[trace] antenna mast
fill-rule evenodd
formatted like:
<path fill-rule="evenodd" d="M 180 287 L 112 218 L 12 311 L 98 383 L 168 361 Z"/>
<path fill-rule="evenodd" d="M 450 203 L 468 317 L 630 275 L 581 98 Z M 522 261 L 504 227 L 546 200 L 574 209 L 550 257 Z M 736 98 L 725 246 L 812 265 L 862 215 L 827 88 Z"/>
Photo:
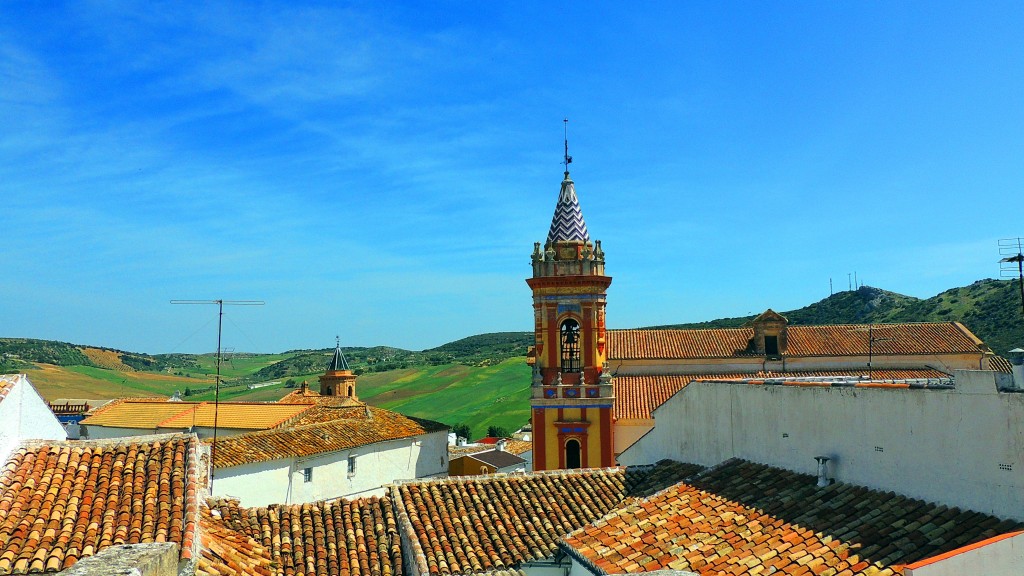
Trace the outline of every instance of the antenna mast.
<path fill-rule="evenodd" d="M 210 493 L 212 494 L 214 475 L 214 464 L 218 431 L 219 397 L 219 390 L 221 379 L 221 371 L 222 351 L 221 347 L 223 308 L 225 304 L 230 305 L 260 306 L 265 304 L 265 301 L 247 300 L 227 300 L 219 299 L 217 300 L 171 300 L 170 304 L 216 304 L 218 308 L 217 362 L 216 367 L 215 394 L 214 426 L 213 441 L 211 445 L 210 468 Z"/>
<path fill-rule="evenodd" d="M 1000 277 L 1007 278 L 1013 278 L 1016 270 L 1016 275 L 1020 282 L 1020 287 L 1022 314 L 1024 314 L 1024 248 L 1024 238 L 1018 237 L 998 240 L 1000 255 L 1004 257 L 1000 260 Z"/>

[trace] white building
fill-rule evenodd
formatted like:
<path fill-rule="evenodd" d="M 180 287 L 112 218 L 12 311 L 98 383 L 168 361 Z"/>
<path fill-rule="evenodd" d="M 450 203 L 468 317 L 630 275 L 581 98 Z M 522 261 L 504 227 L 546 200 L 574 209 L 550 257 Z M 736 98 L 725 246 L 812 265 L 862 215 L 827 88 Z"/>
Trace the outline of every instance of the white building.
<path fill-rule="evenodd" d="M 800 472 L 817 473 L 817 457 L 826 457 L 823 473 L 829 479 L 1024 521 L 1024 386 L 1010 375 L 987 371 L 957 370 L 951 380 L 872 382 L 836 379 L 745 379 L 693 381 L 654 411 L 655 427 L 619 456 L 623 465 L 651 463 L 667 458 L 710 466 L 734 457 Z"/>
<path fill-rule="evenodd" d="M 0 375 L 0 461 L 5 461 L 15 447 L 24 440 L 31 439 L 54 440 L 67 440 L 67 434 L 64 428 L 35 389 L 26 375 L 22 374 Z"/>
<path fill-rule="evenodd" d="M 293 504 L 342 497 L 351 497 L 384 494 L 383 486 L 394 481 L 444 475 L 448 472 L 447 425 L 435 422 L 407 417 L 391 411 L 363 406 L 334 407 L 318 405 L 316 410 L 325 421 L 233 436 L 218 440 L 213 448 L 213 495 L 238 498 L 243 506 L 263 506 L 276 503 Z"/>

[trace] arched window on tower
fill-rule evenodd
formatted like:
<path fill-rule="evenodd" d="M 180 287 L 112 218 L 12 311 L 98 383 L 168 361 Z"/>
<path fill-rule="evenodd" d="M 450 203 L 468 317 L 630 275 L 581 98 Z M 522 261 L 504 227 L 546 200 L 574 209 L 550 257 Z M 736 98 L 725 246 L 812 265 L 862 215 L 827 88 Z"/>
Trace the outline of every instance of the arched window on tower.
<path fill-rule="evenodd" d="M 561 346 L 561 373 L 577 373 L 581 371 L 580 348 L 580 324 L 575 320 L 570 318 L 562 322 L 560 334 Z"/>
<path fill-rule="evenodd" d="M 569 439 L 565 445 L 565 465 L 567 469 L 575 469 L 581 467 L 581 447 L 579 441 L 575 439 Z"/>

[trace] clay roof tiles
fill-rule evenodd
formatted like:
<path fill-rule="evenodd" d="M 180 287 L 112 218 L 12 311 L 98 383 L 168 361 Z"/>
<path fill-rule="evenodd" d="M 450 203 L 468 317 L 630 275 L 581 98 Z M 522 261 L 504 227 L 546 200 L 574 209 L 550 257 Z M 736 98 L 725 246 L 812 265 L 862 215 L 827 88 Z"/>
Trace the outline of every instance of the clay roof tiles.
<path fill-rule="evenodd" d="M 213 427 L 215 408 L 214 403 L 198 402 L 170 402 L 163 399 L 149 398 L 124 398 L 106 404 L 82 420 L 81 424 L 128 428 L 149 429 L 166 428 L 187 430 L 192 426 Z M 309 404 L 245 403 L 224 402 L 219 405 L 216 416 L 218 427 L 257 430 L 272 428 L 286 423 L 311 408 Z"/>
<path fill-rule="evenodd" d="M 207 521 L 232 537 L 244 539 L 247 546 L 256 547 L 257 561 L 262 564 L 265 558 L 275 559 L 274 573 L 289 576 L 402 576 L 402 549 L 393 508 L 388 497 L 355 499 L 296 505 L 276 505 L 258 508 L 241 508 L 235 500 L 210 500 L 211 511 Z M 222 552 L 204 548 L 203 557 L 208 566 L 236 564 L 233 553 L 225 550 L 227 558 L 221 557 Z M 209 571 L 205 574 L 239 574 L 248 572 Z"/>
<path fill-rule="evenodd" d="M 0 574 L 18 574 L 61 571 L 109 546 L 151 542 L 173 542 L 181 546 L 181 559 L 191 559 L 198 516 L 198 442 L 193 435 L 162 435 L 118 441 L 29 441 L 15 450 L 0 472 Z"/>
<path fill-rule="evenodd" d="M 612 330 L 608 331 L 610 360 L 730 358 L 751 355 L 749 344 L 754 334 L 753 327 L 713 329 L 646 329 Z M 959 322 L 932 323 L 875 324 L 870 327 L 876 339 L 871 352 L 876 355 L 910 355 L 980 353 L 983 343 Z M 787 326 L 787 356 L 835 356 L 868 355 L 868 325 Z"/>
<path fill-rule="evenodd" d="M 688 476 L 700 470 L 699 466 L 666 462 L 653 468 L 635 469 L 593 469 L 509 475 L 494 475 L 401 483 L 391 489 L 400 520 L 415 550 L 405 551 L 416 559 L 420 570 L 431 575 L 474 574 L 517 569 L 522 562 L 547 558 L 553 554 L 559 537 L 600 517 L 628 497 L 641 494 Z"/>
<path fill-rule="evenodd" d="M 364 406 L 357 408 L 338 408 L 333 414 L 333 419 L 326 419 L 315 423 L 249 433 L 220 438 L 216 444 L 213 463 L 215 468 L 222 468 L 289 457 L 300 457 L 342 450 L 389 440 L 414 437 L 419 435 L 448 430 L 447 425 L 433 421 L 405 416 L 396 412 Z"/>
<path fill-rule="evenodd" d="M 903 565 L 1019 528 L 1021 523 L 915 500 L 894 494 L 841 483 L 818 488 L 815 477 L 735 459 L 640 501 L 626 503 L 602 518 L 566 536 L 561 546 L 599 572 L 613 574 L 644 572 L 661 569 L 684 570 L 704 574 L 901 574 Z"/>
<path fill-rule="evenodd" d="M 789 377 L 826 377 L 857 376 L 865 374 L 863 370 L 836 370 L 834 371 L 810 371 L 775 373 L 740 373 L 685 375 L 631 375 L 614 377 L 613 383 L 616 400 L 614 411 L 616 420 L 630 419 L 645 420 L 651 419 L 653 410 L 665 402 L 676 393 L 694 380 L 716 380 L 752 378 Z M 934 369 L 906 370 L 873 370 L 872 377 L 878 380 L 934 379 L 950 377 L 949 375 Z"/>
<path fill-rule="evenodd" d="M 2 402 L 7 395 L 13 388 L 15 384 L 22 381 L 22 379 L 28 379 L 24 374 L 7 374 L 5 375 L 0 375 L 0 402 Z"/>
<path fill-rule="evenodd" d="M 479 444 L 475 445 L 455 446 L 449 446 L 448 450 L 451 457 L 456 457 L 495 449 L 494 444 Z M 513 440 L 508 440 L 505 446 L 505 451 L 518 456 L 533 449 L 533 445 L 531 441 Z"/>

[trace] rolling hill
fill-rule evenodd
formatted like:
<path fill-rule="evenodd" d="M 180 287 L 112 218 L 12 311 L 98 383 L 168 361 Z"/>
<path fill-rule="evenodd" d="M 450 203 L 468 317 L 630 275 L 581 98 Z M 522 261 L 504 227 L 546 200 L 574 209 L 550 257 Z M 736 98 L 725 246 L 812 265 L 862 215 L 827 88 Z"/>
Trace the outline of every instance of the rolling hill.
<path fill-rule="evenodd" d="M 491 425 L 514 429 L 528 421 L 530 370 L 523 359 L 533 339 L 532 332 L 505 332 L 472 336 L 419 352 L 384 346 L 343 348 L 353 370 L 360 375 L 357 394 L 371 404 L 450 424 L 465 423 L 478 435 Z M 168 354 L 150 355 L 61 342 L 15 338 L 0 338 L 0 372 L 26 372 L 46 399 L 169 395 L 179 390 L 194 400 L 213 400 L 216 357 L 212 354 Z M 1024 321 L 1021 314 L 1019 281 L 988 280 L 945 291 L 931 298 L 920 299 L 867 286 L 839 293 L 802 308 L 782 312 L 793 325 L 935 321 L 961 321 L 1000 354 L 1024 344 Z M 313 388 L 328 362 L 332 349 L 295 350 L 274 354 L 229 354 L 223 358 L 221 400 L 275 401 L 306 379 Z M 697 323 L 656 326 L 650 328 L 705 328 L 741 326 L 753 316 L 720 319 Z"/>
<path fill-rule="evenodd" d="M 1019 280 L 1000 280 L 988 279 L 975 282 L 967 286 L 950 289 L 928 299 L 921 299 L 867 286 L 855 290 L 840 292 L 811 305 L 794 310 L 780 312 L 794 325 L 862 323 L 925 322 L 961 321 L 998 354 L 1003 355 L 1011 349 L 1024 346 L 1024 317 L 1022 317 Z M 741 326 L 755 316 L 745 316 L 695 323 L 654 326 L 650 328 L 716 328 Z"/>

